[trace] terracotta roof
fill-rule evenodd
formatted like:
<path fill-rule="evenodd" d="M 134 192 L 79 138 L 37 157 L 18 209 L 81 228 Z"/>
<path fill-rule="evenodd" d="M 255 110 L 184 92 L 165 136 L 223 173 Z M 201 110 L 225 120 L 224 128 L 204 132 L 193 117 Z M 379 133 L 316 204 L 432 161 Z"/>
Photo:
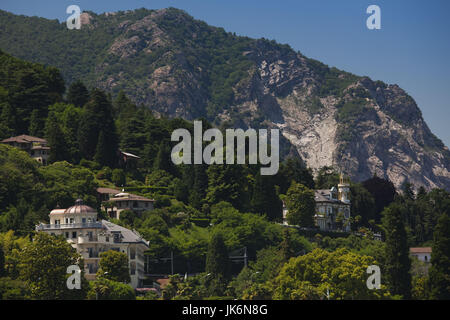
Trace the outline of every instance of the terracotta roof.
<path fill-rule="evenodd" d="M 44 143 L 46 144 L 48 142 L 44 139 L 27 135 L 18 135 L 20 136 L 12 137 L 8 138 L 1 141 L 3 143 L 15 142 L 22 143 L 31 143 L 35 142 Z"/>
<path fill-rule="evenodd" d="M 161 279 L 157 279 L 156 281 L 161 287 L 162 288 L 163 288 L 169 284 L 170 283 L 170 279 L 166 278 L 159 278 Z"/>
<path fill-rule="evenodd" d="M 98 189 L 97 187 L 97 192 L 101 194 L 117 194 L 121 192 L 122 191 L 110 188 L 99 187 Z"/>
<path fill-rule="evenodd" d="M 413 247 L 411 248 L 410 249 L 410 253 L 430 253 L 432 252 L 432 248 L 430 247 Z"/>

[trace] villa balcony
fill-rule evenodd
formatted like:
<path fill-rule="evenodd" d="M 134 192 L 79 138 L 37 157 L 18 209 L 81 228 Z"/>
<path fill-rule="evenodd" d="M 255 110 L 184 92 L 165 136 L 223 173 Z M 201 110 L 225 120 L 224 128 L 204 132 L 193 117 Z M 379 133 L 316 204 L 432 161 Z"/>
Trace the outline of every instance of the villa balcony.
<path fill-rule="evenodd" d="M 102 223 L 100 222 L 93 222 L 89 223 L 82 223 L 62 224 L 41 224 L 36 226 L 36 231 L 47 231 L 54 230 L 73 229 L 81 229 L 90 228 L 88 229 L 97 228 L 102 228 Z"/>

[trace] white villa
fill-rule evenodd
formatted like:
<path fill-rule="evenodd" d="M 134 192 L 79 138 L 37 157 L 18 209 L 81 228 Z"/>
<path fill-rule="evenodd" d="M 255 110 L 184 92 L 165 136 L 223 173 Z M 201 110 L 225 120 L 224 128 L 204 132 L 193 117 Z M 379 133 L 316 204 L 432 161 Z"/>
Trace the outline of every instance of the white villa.
<path fill-rule="evenodd" d="M 136 232 L 117 225 L 105 220 L 97 221 L 97 211 L 93 208 L 83 204 L 82 200 L 78 199 L 73 206 L 66 209 L 55 209 L 50 212 L 50 224 L 40 224 L 36 226 L 36 231 L 46 232 L 53 235 L 63 235 L 72 246 L 83 256 L 85 263 L 85 276 L 87 280 L 94 280 L 99 266 L 100 257 L 99 254 L 109 250 L 115 250 L 121 252 L 126 253 L 128 257 L 131 282 L 130 284 L 133 288 L 142 287 L 144 278 L 145 257 L 144 253 L 148 248 L 149 243 Z"/>
<path fill-rule="evenodd" d="M 336 188 L 315 190 L 315 198 L 316 206 L 315 223 L 321 230 L 328 231 L 336 231 L 341 230 L 346 232 L 350 232 L 350 222 L 351 214 L 350 209 L 351 203 L 349 198 L 350 190 L 350 185 L 348 180 L 341 173 L 340 182 Z M 283 206 L 283 223 L 287 225 L 287 219 L 288 209 Z"/>
<path fill-rule="evenodd" d="M 110 218 L 120 219 L 120 213 L 125 210 L 130 210 L 136 213 L 140 213 L 146 211 L 150 211 L 154 209 L 154 200 L 141 196 L 129 193 L 123 192 L 114 192 L 118 190 L 107 188 L 98 188 L 97 193 L 99 194 L 102 201 L 102 205 L 101 209 L 105 211 Z"/>

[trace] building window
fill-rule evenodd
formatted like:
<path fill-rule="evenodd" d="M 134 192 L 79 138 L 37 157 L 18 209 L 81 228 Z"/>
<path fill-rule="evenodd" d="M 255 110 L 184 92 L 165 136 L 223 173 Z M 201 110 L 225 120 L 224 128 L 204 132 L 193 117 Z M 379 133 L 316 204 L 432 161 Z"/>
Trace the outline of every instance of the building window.
<path fill-rule="evenodd" d="M 428 261 L 428 256 L 425 255 L 424 260 L 427 261 Z"/>
<path fill-rule="evenodd" d="M 55 220 L 55 224 L 58 225 L 60 224 L 60 220 L 58 219 L 59 220 Z"/>
<path fill-rule="evenodd" d="M 83 224 L 86 223 L 86 218 L 82 218 L 82 222 Z"/>
<path fill-rule="evenodd" d="M 68 240 L 69 236 L 69 232 L 65 232 L 65 236 Z"/>
<path fill-rule="evenodd" d="M 138 207 L 138 202 L 136 201 L 133 202 L 133 207 Z"/>
<path fill-rule="evenodd" d="M 72 238 L 76 238 L 77 236 L 77 232 L 72 232 Z"/>

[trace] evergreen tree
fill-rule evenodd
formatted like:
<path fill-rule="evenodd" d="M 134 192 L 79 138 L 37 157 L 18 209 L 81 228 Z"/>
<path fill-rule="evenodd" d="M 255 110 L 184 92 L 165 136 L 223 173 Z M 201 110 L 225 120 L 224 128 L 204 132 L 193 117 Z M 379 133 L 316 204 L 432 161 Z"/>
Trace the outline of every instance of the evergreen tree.
<path fill-rule="evenodd" d="M 433 246 L 432 244 L 431 267 L 429 273 L 429 279 L 431 292 L 431 296 L 433 299 L 446 300 L 450 300 L 450 219 L 448 213 L 443 213 L 440 217 L 434 233 Z"/>
<path fill-rule="evenodd" d="M 254 213 L 264 214 L 271 220 L 281 220 L 282 216 L 282 203 L 277 194 L 276 191 L 272 176 L 261 176 L 258 171 L 256 175 L 255 180 L 251 202 L 251 206 Z"/>
<path fill-rule="evenodd" d="M 157 155 L 154 162 L 154 170 L 163 170 L 167 172 L 172 174 L 174 173 L 174 169 L 172 164 L 171 155 L 171 151 L 169 146 L 165 141 L 161 141 Z"/>
<path fill-rule="evenodd" d="M 223 201 L 231 203 L 233 207 L 241 211 L 245 211 L 249 210 L 250 204 L 250 196 L 248 190 L 249 187 L 247 178 L 246 168 L 242 165 L 215 165 L 209 165 L 207 170 L 208 180 L 208 186 L 206 200 L 210 205 Z"/>
<path fill-rule="evenodd" d="M 359 223 L 354 223 L 355 227 L 362 226 L 369 226 L 371 220 L 375 220 L 375 202 L 372 194 L 359 183 L 357 184 L 351 184 L 350 188 L 351 200 L 351 212 L 353 217 L 360 217 Z"/>
<path fill-rule="evenodd" d="M 71 84 L 68 90 L 67 98 L 67 102 L 76 106 L 77 107 L 82 107 L 86 104 L 89 99 L 89 93 L 87 89 L 81 81 L 75 81 L 75 82 Z"/>
<path fill-rule="evenodd" d="M 17 134 L 16 127 L 16 115 L 13 107 L 8 103 L 3 103 L 2 108 L 2 110 L 0 116 L 0 139 L 8 138 Z"/>
<path fill-rule="evenodd" d="M 406 181 L 405 181 L 402 186 L 403 196 L 405 199 L 410 201 L 414 201 L 415 197 L 412 184 Z"/>
<path fill-rule="evenodd" d="M 375 201 L 375 219 L 378 224 L 381 220 L 381 213 L 385 207 L 386 207 L 394 201 L 395 196 L 397 193 L 394 186 L 390 181 L 380 178 L 375 175 L 375 176 L 367 180 L 362 183 L 364 187 L 371 193 Z"/>
<path fill-rule="evenodd" d="M 102 130 L 105 134 L 104 140 L 105 144 L 100 148 L 104 148 L 104 154 L 108 154 L 108 164 L 113 166 L 117 161 L 118 139 L 115 125 L 112 113 L 112 107 L 105 94 L 101 90 L 94 89 L 91 93 L 90 99 L 84 108 L 78 131 L 78 139 L 80 151 L 83 157 L 89 160 L 92 160 L 96 154 L 99 135 Z"/>
<path fill-rule="evenodd" d="M 215 275 L 221 275 L 227 278 L 229 274 L 229 264 L 228 251 L 221 233 L 214 233 L 209 243 L 206 261 L 206 272 Z"/>
<path fill-rule="evenodd" d="M 411 262 L 409 256 L 409 247 L 407 241 L 407 236 L 403 219 L 402 205 L 395 202 L 383 211 L 383 225 L 385 233 L 385 244 L 386 278 L 390 288 L 390 292 L 394 294 L 400 294 L 406 299 L 411 298 L 411 282 L 412 280 L 410 272 L 411 266 Z"/>
<path fill-rule="evenodd" d="M 291 239 L 289 229 L 285 228 L 283 231 L 283 240 L 280 244 L 280 249 L 284 262 L 290 261 L 288 260 L 296 255 L 293 248 Z"/>
<path fill-rule="evenodd" d="M 101 131 L 99 135 L 96 149 L 96 153 L 94 157 L 94 160 L 102 166 L 107 166 L 109 163 L 109 149 L 107 143 L 106 135 L 105 135 L 104 131 Z"/>
<path fill-rule="evenodd" d="M 53 162 L 67 160 L 68 154 L 67 146 L 64 135 L 60 127 L 59 122 L 55 115 L 52 112 L 47 119 L 45 129 L 45 136 L 48 143 L 50 147 L 50 153 L 48 161 Z"/>
<path fill-rule="evenodd" d="M 230 266 L 227 247 L 224 242 L 223 236 L 219 233 L 213 234 L 209 244 L 207 253 L 206 262 L 206 271 L 209 275 L 210 279 L 212 279 L 209 284 L 211 290 L 213 294 L 217 295 L 221 295 L 225 289 L 225 285 L 226 281 L 229 277 L 230 273 Z"/>
<path fill-rule="evenodd" d="M 194 171 L 193 169 L 194 176 L 192 190 L 189 196 L 189 202 L 193 207 L 197 209 L 201 209 L 204 200 L 206 196 L 206 192 L 208 185 L 208 178 L 205 165 L 201 164 L 202 165 L 194 165 Z M 191 168 L 187 170 L 192 171 Z"/>
<path fill-rule="evenodd" d="M 280 193 L 285 194 L 293 181 L 300 183 L 304 185 L 309 188 L 313 189 L 315 185 L 313 177 L 311 172 L 299 158 L 288 158 L 285 162 L 281 163 L 280 169 L 277 175 L 275 175 L 276 183 L 280 188 Z"/>
<path fill-rule="evenodd" d="M 43 128 L 42 122 L 39 115 L 39 111 L 38 109 L 34 109 L 31 114 L 30 122 L 28 131 L 31 136 L 41 137 L 42 135 L 42 126 Z"/>
<path fill-rule="evenodd" d="M 4 252 L 2 247 L 0 245 L 0 278 L 4 276 L 5 276 L 5 257 Z"/>

